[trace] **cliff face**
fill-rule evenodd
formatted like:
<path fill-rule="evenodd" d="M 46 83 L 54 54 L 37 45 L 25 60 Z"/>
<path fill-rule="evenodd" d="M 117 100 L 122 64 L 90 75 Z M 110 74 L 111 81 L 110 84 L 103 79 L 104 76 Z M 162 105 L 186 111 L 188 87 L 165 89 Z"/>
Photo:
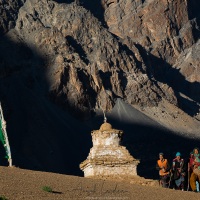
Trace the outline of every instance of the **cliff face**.
<path fill-rule="evenodd" d="M 187 1 L 183 0 L 173 1 L 161 0 L 163 1 L 151 0 L 141 1 L 129 0 L 125 1 L 105 0 L 99 1 L 95 4 L 92 0 L 73 1 L 67 0 L 54 1 L 40 0 L 14 1 L 1 1 L 0 10 L 2 17 L 0 23 L 0 98 L 5 109 L 5 115 L 8 122 L 8 131 L 12 133 L 11 141 L 18 141 L 15 145 L 15 156 L 19 163 L 21 158 L 17 157 L 22 154 L 28 157 L 33 154 L 37 154 L 36 158 L 27 162 L 35 166 L 58 170 L 58 166 L 62 169 L 69 165 L 67 161 L 60 167 L 58 163 L 63 159 L 64 154 L 63 150 L 75 152 L 71 162 L 76 164 L 83 159 L 77 150 L 82 145 L 82 131 L 89 128 L 76 119 L 85 119 L 87 126 L 97 116 L 99 109 L 106 111 L 111 111 L 119 98 L 147 115 L 164 126 L 174 131 L 193 133 L 197 133 L 199 129 L 200 78 L 199 73 L 199 16 L 197 6 L 197 1 Z M 117 115 L 119 122 L 124 117 L 133 116 L 128 112 L 129 108 L 120 110 L 124 106 L 120 104 L 117 111 L 112 115 L 114 119 Z M 41 148 L 57 162 L 52 161 L 50 157 L 43 158 L 39 156 Z M 145 124 L 149 119 L 141 117 L 137 123 Z M 53 143 L 56 134 L 58 146 Z M 79 134 L 79 142 L 75 141 Z M 46 138 L 50 139 L 46 143 Z M 86 156 L 88 152 L 83 152 Z"/>
<path fill-rule="evenodd" d="M 147 67 L 147 74 L 154 76 L 157 81 L 164 83 L 172 87 L 181 106 L 184 111 L 188 112 L 187 106 L 184 99 L 188 97 L 189 99 L 194 101 L 199 105 L 200 99 L 199 71 L 200 71 L 199 60 L 199 41 L 200 32 L 199 28 L 200 22 L 200 17 L 197 11 L 198 3 L 197 1 L 189 1 L 185 0 L 171 1 L 165 0 L 159 1 L 153 0 L 139 1 L 123 1 L 105 0 L 103 3 L 105 10 L 105 20 L 111 32 L 120 37 L 127 46 L 134 51 L 133 44 L 138 48 L 143 60 Z M 189 109 L 194 110 L 188 114 L 199 112 L 192 105 Z"/>
<path fill-rule="evenodd" d="M 147 71 L 147 67 L 144 62 L 137 47 L 133 43 L 131 50 L 112 35 L 107 29 L 103 28 L 96 18 L 94 18 L 90 12 L 75 3 L 69 4 L 57 4 L 56 2 L 36 1 L 27 1 L 20 11 L 18 17 L 15 29 L 10 33 L 11 37 L 21 38 L 28 47 L 44 57 L 48 62 L 48 69 L 47 76 L 49 80 L 50 88 L 50 95 L 55 102 L 61 104 L 69 110 L 77 110 L 77 114 L 82 113 L 88 113 L 92 110 L 101 107 L 105 110 L 109 110 L 113 107 L 115 98 L 119 97 L 124 99 L 131 104 L 138 104 L 144 106 L 156 106 L 161 99 L 165 98 L 176 104 L 176 98 L 170 88 L 162 83 L 159 87 L 155 80 L 148 77 Z"/>

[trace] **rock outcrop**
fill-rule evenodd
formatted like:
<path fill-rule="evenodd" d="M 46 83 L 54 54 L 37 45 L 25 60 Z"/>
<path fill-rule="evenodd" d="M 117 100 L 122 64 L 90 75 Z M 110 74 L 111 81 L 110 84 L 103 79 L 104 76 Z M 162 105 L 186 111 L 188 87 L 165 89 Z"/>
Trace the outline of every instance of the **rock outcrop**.
<path fill-rule="evenodd" d="M 18 15 L 18 12 L 20 8 L 24 4 L 25 0 L 1 0 L 0 3 L 0 36 L 6 33 L 7 32 L 11 29 L 15 27 L 15 23 L 17 19 Z"/>

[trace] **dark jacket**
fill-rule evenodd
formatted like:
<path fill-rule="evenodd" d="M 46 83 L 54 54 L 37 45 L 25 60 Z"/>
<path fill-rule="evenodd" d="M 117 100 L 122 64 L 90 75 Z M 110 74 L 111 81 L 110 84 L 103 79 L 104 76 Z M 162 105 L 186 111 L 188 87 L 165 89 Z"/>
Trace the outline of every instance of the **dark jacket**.
<path fill-rule="evenodd" d="M 173 160 L 172 167 L 173 179 L 176 180 L 180 178 L 180 176 L 185 176 L 186 171 L 187 167 L 185 161 L 184 163 L 184 159 L 177 160 L 176 158 L 174 159 Z"/>

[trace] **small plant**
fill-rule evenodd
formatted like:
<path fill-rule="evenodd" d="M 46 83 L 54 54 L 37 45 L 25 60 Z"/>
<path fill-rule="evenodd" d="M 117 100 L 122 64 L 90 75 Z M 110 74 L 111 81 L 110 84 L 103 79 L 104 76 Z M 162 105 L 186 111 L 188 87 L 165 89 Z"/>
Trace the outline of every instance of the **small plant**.
<path fill-rule="evenodd" d="M 9 200 L 4 196 L 0 196 L 0 200 Z"/>
<path fill-rule="evenodd" d="M 48 192 L 53 193 L 53 191 L 51 187 L 49 186 L 44 186 L 43 185 L 42 190 Z M 1 200 L 1 199 L 0 198 L 0 200 Z"/>

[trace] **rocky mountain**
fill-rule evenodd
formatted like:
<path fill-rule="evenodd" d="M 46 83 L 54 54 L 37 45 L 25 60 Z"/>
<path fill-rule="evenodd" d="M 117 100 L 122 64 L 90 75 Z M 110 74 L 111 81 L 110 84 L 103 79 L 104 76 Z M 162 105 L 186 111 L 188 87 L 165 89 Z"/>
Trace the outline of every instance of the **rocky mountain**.
<path fill-rule="evenodd" d="M 88 134 L 82 134 L 97 128 L 103 121 L 101 111 L 106 111 L 109 118 L 118 128 L 127 130 L 127 138 L 125 142 L 137 156 L 146 159 L 147 155 L 141 155 L 141 144 L 149 145 L 149 140 L 142 140 L 147 137 L 159 143 L 166 137 L 169 130 L 174 139 L 174 133 L 179 134 L 178 139 L 190 145 L 184 151 L 192 148 L 191 140 L 182 139 L 186 136 L 189 138 L 198 137 L 200 124 L 200 90 L 199 41 L 200 31 L 199 27 L 200 19 L 197 0 L 188 1 L 184 0 L 173 1 L 165 0 L 160 1 L 156 0 L 105 0 L 99 1 L 89 0 L 69 1 L 29 0 L 24 1 L 10 0 L 0 2 L 0 10 L 1 16 L 0 25 L 0 98 L 4 111 L 13 151 L 15 161 L 18 165 L 29 168 L 78 174 L 78 165 L 87 155 L 92 140 Z M 167 144 L 152 151 L 152 155 L 158 153 L 162 147 L 168 151 Z M 133 127 L 138 134 L 131 135 Z M 134 149 L 139 143 L 138 150 Z M 179 143 L 179 147 L 185 146 Z M 149 129 L 144 127 L 155 127 Z"/>

